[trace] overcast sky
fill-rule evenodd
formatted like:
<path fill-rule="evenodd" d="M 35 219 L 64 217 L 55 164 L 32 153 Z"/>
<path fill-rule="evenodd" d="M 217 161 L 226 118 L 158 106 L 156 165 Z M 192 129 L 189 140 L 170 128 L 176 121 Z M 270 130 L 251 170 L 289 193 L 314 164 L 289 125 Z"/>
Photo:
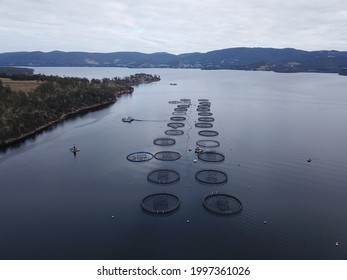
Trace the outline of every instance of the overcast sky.
<path fill-rule="evenodd" d="M 148 53 L 157 52 L 167 52 L 177 54 L 191 52 L 202 52 L 233 47 L 269 47 L 280 48 L 291 47 L 306 50 L 347 50 L 347 0 L 175 0 L 14 0 L 0 0 L 0 52 L 25 51 L 49 51 L 53 50 L 103 52 L 128 51 L 136 51 Z"/>

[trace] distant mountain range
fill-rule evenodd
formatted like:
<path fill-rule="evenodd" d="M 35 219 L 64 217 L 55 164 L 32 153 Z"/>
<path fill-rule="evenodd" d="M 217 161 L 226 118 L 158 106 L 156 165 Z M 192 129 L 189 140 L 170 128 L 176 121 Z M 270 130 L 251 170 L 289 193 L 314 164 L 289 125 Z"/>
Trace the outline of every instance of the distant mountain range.
<path fill-rule="evenodd" d="M 266 48 L 228 48 L 230 49 L 217 50 L 204 53 L 188 53 L 177 55 L 161 52 L 149 54 L 133 52 L 94 53 L 84 52 L 64 52 L 60 51 L 44 52 L 22 52 L 0 53 L 0 66 L 86 66 L 144 68 L 195 68 L 207 70 L 212 69 L 255 70 L 283 72 L 314 72 L 337 73 L 347 68 L 347 52 L 341 51 L 306 51 L 289 48 L 282 49 Z"/>

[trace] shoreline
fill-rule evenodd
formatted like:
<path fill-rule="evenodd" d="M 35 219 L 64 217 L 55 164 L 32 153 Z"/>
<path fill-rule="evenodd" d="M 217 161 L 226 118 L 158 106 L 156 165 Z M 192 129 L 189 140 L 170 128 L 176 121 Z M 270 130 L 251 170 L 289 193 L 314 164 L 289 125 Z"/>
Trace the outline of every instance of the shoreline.
<path fill-rule="evenodd" d="M 37 134 L 49 128 L 54 125 L 59 123 L 65 120 L 69 117 L 93 110 L 94 109 L 100 109 L 109 105 L 114 104 L 117 102 L 117 98 L 122 95 L 125 94 L 129 94 L 133 93 L 134 89 L 130 89 L 132 90 L 126 91 L 115 92 L 115 97 L 112 101 L 108 101 L 103 103 L 96 104 L 88 106 L 82 107 L 76 110 L 62 115 L 57 119 L 37 128 L 36 129 L 32 131 L 15 138 L 11 138 L 7 140 L 6 140 L 2 143 L 0 143 L 0 150 L 9 148 L 12 145 L 24 141 L 28 138 Z"/>

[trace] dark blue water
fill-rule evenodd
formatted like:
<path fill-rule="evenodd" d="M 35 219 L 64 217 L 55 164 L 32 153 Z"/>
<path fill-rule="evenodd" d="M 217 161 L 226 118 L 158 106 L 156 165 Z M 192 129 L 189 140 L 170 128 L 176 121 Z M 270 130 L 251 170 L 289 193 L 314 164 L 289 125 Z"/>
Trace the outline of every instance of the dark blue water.
<path fill-rule="evenodd" d="M 0 259 L 347 259 L 347 150 L 347 131 L 345 121 L 347 117 L 347 78 L 333 74 L 279 74 L 268 72 L 214 71 L 157 69 L 75 68 L 37 68 L 35 72 L 92 78 L 123 76 L 140 72 L 160 74 L 161 82 L 138 86 L 132 95 L 124 95 L 112 106 L 69 119 L 23 143 L 0 153 Z M 189 97 L 194 105 L 189 109 L 183 136 L 175 136 L 176 145 L 169 148 L 183 155 L 177 161 L 165 162 L 154 159 L 143 163 L 134 163 L 126 160 L 127 154 L 137 151 L 157 152 L 166 149 L 153 144 L 154 138 L 163 137 L 174 108 L 168 101 Z M 200 97 L 211 100 L 211 111 L 215 119 L 213 129 L 220 133 L 212 139 L 220 141 L 221 146 L 217 150 L 225 155 L 225 161 L 220 163 L 192 162 L 197 156 L 187 148 L 195 148 L 195 141 L 202 139 L 194 125 L 198 117 L 195 105 Z M 242 213 L 232 216 L 217 216 L 203 209 L 202 197 L 214 191 L 226 192 L 238 197 L 243 204 Z M 171 215 L 153 216 L 142 211 L 140 204 L 143 198 L 155 192 L 167 192 L 176 195 L 181 201 L 180 208 Z M 222 186 L 201 184 L 195 180 L 195 172 L 206 168 L 215 168 L 228 174 L 228 182 Z M 158 168 L 169 168 L 178 171 L 181 177 L 178 183 L 162 186 L 147 182 L 147 174 Z M 120 122 L 125 115 L 145 120 L 159 120 L 128 123 Z M 76 157 L 68 150 L 75 143 L 81 150 Z M 173 81 L 179 85 L 170 86 Z"/>

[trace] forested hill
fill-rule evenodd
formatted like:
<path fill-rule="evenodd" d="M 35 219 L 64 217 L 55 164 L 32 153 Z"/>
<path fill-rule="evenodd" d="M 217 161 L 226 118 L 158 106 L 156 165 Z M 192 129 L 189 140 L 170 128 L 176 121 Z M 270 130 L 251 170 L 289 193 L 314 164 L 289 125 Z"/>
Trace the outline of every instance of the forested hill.
<path fill-rule="evenodd" d="M 218 50 L 205 53 L 189 53 L 177 55 L 161 52 L 149 54 L 134 52 L 97 53 L 77 52 L 63 52 L 59 51 L 47 52 L 22 52 L 0 53 L 0 66 L 102 66 L 138 68 L 187 68 L 210 69 L 259 70 L 285 72 L 318 72 L 337 73 L 343 68 L 347 68 L 347 52 L 343 51 L 306 51 L 288 48 L 284 49 L 264 48 L 230 48 L 228 49 Z"/>
<path fill-rule="evenodd" d="M 0 74 L 0 148 L 24 138 L 37 132 L 61 120 L 70 115 L 83 111 L 107 105 L 116 102 L 117 96 L 126 93 L 132 93 L 134 89 L 132 86 L 137 84 L 154 82 L 160 80 L 159 76 L 141 73 L 122 78 L 115 78 L 111 79 L 105 78 L 101 80 L 97 79 L 89 80 L 85 78 L 79 78 L 38 75 L 29 75 L 21 73 L 17 74 L 12 74 L 16 69 L 10 69 L 6 74 Z"/>

